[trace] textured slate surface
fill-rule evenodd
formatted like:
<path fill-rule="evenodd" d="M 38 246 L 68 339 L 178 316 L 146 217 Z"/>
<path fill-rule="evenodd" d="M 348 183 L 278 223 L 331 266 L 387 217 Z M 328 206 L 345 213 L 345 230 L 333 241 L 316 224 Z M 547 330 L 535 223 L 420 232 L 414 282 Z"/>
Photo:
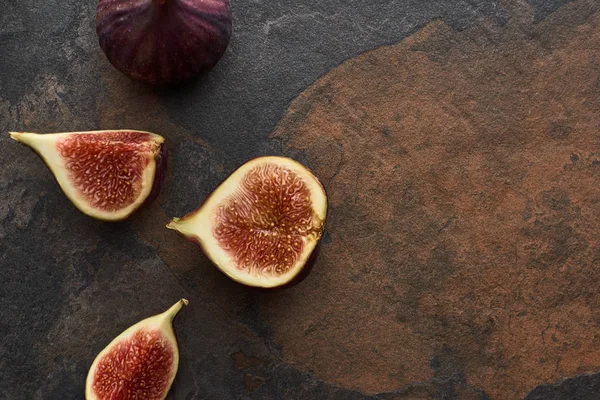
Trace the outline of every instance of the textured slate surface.
<path fill-rule="evenodd" d="M 110 67 L 95 42 L 93 2 L 0 0 L 0 310 L 0 399 L 81 399 L 87 369 L 98 351 L 127 326 L 168 306 L 183 295 L 192 302 L 175 321 L 183 359 L 170 399 L 599 399 L 600 358 L 598 293 L 600 142 L 600 4 L 595 0 L 417 1 L 234 1 L 234 39 L 219 67 L 202 80 L 174 89 L 152 89 L 128 80 Z M 163 227 L 170 218 L 192 211 L 227 174 L 249 158 L 265 154 L 286 154 L 308 164 L 322 178 L 331 196 L 331 217 L 321 255 L 312 273 L 299 285 L 285 291 L 266 293 L 241 287 L 221 275 L 196 248 Z M 8 139 L 8 129 L 45 132 L 113 128 L 153 130 L 167 137 L 171 151 L 169 180 L 158 201 L 127 224 L 104 224 L 80 215 L 61 193 L 35 154 Z"/>

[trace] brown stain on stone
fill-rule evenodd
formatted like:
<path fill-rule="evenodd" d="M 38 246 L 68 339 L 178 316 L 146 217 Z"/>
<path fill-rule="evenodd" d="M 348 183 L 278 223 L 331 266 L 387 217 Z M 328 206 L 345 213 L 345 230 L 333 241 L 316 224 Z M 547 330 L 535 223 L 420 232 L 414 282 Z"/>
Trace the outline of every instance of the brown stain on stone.
<path fill-rule="evenodd" d="M 171 148 L 173 144 L 185 139 L 190 136 L 168 120 L 168 116 L 150 86 L 143 85 L 131 80 L 110 67 L 106 67 L 102 72 L 102 90 L 98 99 L 98 113 L 100 120 L 100 125 L 106 129 L 136 129 L 149 131 L 165 136 L 167 149 Z M 193 245 L 185 242 L 182 238 L 165 228 L 170 219 L 159 206 L 161 200 L 167 197 L 170 191 L 169 176 L 171 172 L 168 166 L 166 183 L 158 199 L 133 219 L 132 226 L 138 237 L 147 243 L 156 248 L 163 261 L 173 270 L 178 273 L 188 272 L 198 261 L 199 257 L 198 252 L 193 252 Z"/>
<path fill-rule="evenodd" d="M 251 356 L 246 355 L 243 351 L 238 351 L 230 355 L 233 362 L 234 368 L 239 370 L 243 370 L 262 367 L 270 365 L 270 361 Z"/>
<path fill-rule="evenodd" d="M 184 140 L 193 140 L 208 148 L 207 143 L 190 132 L 170 121 L 167 111 L 161 103 L 159 95 L 153 87 L 131 80 L 108 65 L 105 65 L 101 73 L 100 93 L 97 100 L 99 122 L 102 127 L 112 127 L 112 129 L 125 128 L 151 131 L 162 135 L 167 139 L 167 143 L 178 143 Z"/>
<path fill-rule="evenodd" d="M 327 74 L 293 102 L 273 135 L 281 139 L 285 148 L 303 150 L 311 166 L 326 185 L 330 201 L 328 228 L 332 243 L 324 245 L 312 275 L 274 302 L 263 304 L 260 315 L 272 324 L 285 359 L 313 372 L 317 377 L 341 386 L 369 392 L 383 392 L 405 387 L 411 382 L 428 380 L 435 376 L 429 362 L 444 349 L 452 354 L 451 368 L 465 374 L 469 384 L 481 388 L 494 399 L 520 399 L 536 385 L 585 372 L 600 371 L 599 293 L 600 155 L 600 4 L 583 0 L 566 5 L 539 24 L 531 24 L 531 15 L 520 15 L 501 28 L 483 21 L 480 26 L 457 33 L 441 23 L 431 24 L 403 42 L 356 57 Z M 509 2 L 514 8 L 522 11 L 522 2 Z"/>
<path fill-rule="evenodd" d="M 271 365 L 271 361 L 248 355 L 241 350 L 231 354 L 231 358 L 235 369 L 244 371 L 261 369 L 270 365 Z M 249 372 L 245 372 L 243 380 L 244 386 L 247 392 L 252 393 L 259 389 L 266 381 L 264 377 L 253 374 Z"/>
<path fill-rule="evenodd" d="M 131 80 L 111 67 L 106 65 L 101 74 L 102 80 L 101 91 L 97 101 L 100 126 L 106 129 L 136 129 L 154 132 L 165 137 L 169 153 L 181 143 L 192 142 L 218 154 L 219 150 L 212 148 L 202 139 L 170 121 L 168 114 L 154 88 Z M 170 155 L 165 184 L 157 200 L 145 208 L 131 220 L 131 225 L 136 235 L 142 240 L 157 250 L 158 254 L 168 268 L 182 281 L 187 282 L 187 286 L 210 284 L 211 288 L 199 292 L 203 295 L 210 296 L 218 291 L 215 286 L 221 281 L 207 278 L 217 276 L 216 272 L 211 270 L 208 274 L 198 274 L 198 264 L 208 264 L 201 250 L 195 245 L 172 231 L 166 229 L 166 225 L 173 216 L 167 215 L 160 205 L 171 193 L 171 183 L 172 163 Z M 197 199 L 199 205 L 205 199 Z M 211 297 L 204 300 L 212 301 Z"/>
<path fill-rule="evenodd" d="M 251 393 L 254 392 L 260 388 L 265 382 L 265 378 L 258 376 L 257 376 L 250 374 L 245 374 L 244 377 L 244 384 L 246 391 Z"/>

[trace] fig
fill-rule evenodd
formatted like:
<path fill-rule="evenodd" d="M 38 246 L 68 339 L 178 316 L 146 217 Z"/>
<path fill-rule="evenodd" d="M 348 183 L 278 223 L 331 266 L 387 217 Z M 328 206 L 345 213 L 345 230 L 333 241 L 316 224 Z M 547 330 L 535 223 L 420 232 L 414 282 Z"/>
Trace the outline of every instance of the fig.
<path fill-rule="evenodd" d="M 188 304 L 187 299 L 181 299 L 165 312 L 145 319 L 128 328 L 118 336 L 105 348 L 98 354 L 91 366 L 86 381 L 85 400 L 160 400 L 165 399 L 170 389 L 178 369 L 179 355 L 177 341 L 173 327 L 173 320 L 183 306 Z"/>
<path fill-rule="evenodd" d="M 327 211 L 327 198 L 325 190 L 317 178 L 307 168 L 295 161 L 284 157 L 260 157 L 245 163 L 216 188 L 200 207 L 182 218 L 173 218 L 167 226 L 199 245 L 214 264 L 233 280 L 248 286 L 267 288 L 281 287 L 291 282 L 305 267 L 322 236 L 324 229 Z"/>
<path fill-rule="evenodd" d="M 119 221 L 127 218 L 135 212 L 143 205 L 152 201 L 158 194 L 162 185 L 167 162 L 165 139 L 155 133 L 129 130 L 113 130 L 43 134 L 19 132 L 10 132 L 10 136 L 15 140 L 29 146 L 41 157 L 53 174 L 64 193 L 81 212 L 96 219 L 107 221 Z"/>
<path fill-rule="evenodd" d="M 232 31 L 232 17 L 228 0 L 99 0 L 96 9 L 96 29 L 100 46 L 113 66 L 130 77 L 154 85 L 176 84 L 212 69 L 222 57 L 229 43 Z"/>

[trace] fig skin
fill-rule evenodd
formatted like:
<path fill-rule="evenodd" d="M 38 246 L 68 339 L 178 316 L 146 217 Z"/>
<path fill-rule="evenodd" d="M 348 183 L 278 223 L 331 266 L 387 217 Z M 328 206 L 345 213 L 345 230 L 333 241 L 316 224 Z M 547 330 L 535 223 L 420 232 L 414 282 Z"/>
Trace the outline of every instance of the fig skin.
<path fill-rule="evenodd" d="M 229 44 L 232 32 L 232 16 L 228 0 L 99 0 L 96 9 L 96 30 L 100 46 L 112 65 L 132 79 L 159 86 L 177 84 L 213 69 L 225 52 Z"/>
<path fill-rule="evenodd" d="M 165 182 L 168 165 L 168 152 L 166 144 L 162 143 L 158 154 L 155 159 L 156 164 L 156 168 L 154 180 L 152 185 L 152 189 L 150 193 L 142 205 L 132 212 L 126 219 L 130 219 L 132 217 L 136 215 L 143 209 L 153 203 L 161 192 Z"/>
<path fill-rule="evenodd" d="M 248 161 L 241 166 L 228 177 L 193 211 L 181 218 L 173 218 L 166 227 L 176 231 L 181 236 L 197 245 L 214 265 L 227 276 L 237 283 L 263 291 L 271 291 L 293 287 L 303 281 L 311 272 L 320 251 L 321 241 L 326 228 L 327 210 L 327 194 L 325 188 L 309 168 L 289 158 L 272 156 L 254 158 Z M 212 241 L 206 239 L 213 234 L 207 231 L 201 232 L 190 232 L 184 225 L 194 224 L 193 220 L 206 224 L 212 213 L 211 207 L 220 201 L 224 201 L 227 196 L 223 194 L 222 187 L 227 186 L 231 179 L 239 179 L 239 174 L 250 170 L 252 166 L 273 162 L 276 165 L 284 165 L 291 166 L 292 171 L 297 172 L 302 171 L 303 178 L 307 178 L 311 193 L 319 199 L 313 206 L 313 218 L 318 220 L 318 230 L 307 236 L 307 246 L 302 253 L 304 262 L 296 264 L 290 272 L 286 272 L 283 277 L 275 282 L 269 281 L 269 278 L 257 277 L 249 278 L 238 272 L 230 265 L 212 256 L 214 252 Z"/>
<path fill-rule="evenodd" d="M 63 192 L 75 207 L 84 214 L 92 218 L 105 222 L 118 222 L 128 220 L 154 201 L 158 197 L 166 179 L 167 158 L 168 154 L 166 144 L 163 137 L 150 132 L 130 130 L 104 130 L 100 131 L 88 131 L 74 132 L 52 133 L 44 134 L 24 132 L 9 132 L 12 139 L 25 145 L 30 147 L 52 173 L 53 177 Z M 151 135 L 162 140 L 154 158 L 154 177 L 151 184 L 151 189 L 144 201 L 124 215 L 110 215 L 110 213 L 98 212 L 82 203 L 69 189 L 69 178 L 65 178 L 62 171 L 57 171 L 56 165 L 49 160 L 55 159 L 52 154 L 49 154 L 48 147 L 43 145 L 39 139 L 44 138 L 49 138 L 53 136 L 76 134 L 97 134 L 110 133 L 113 132 L 135 132 Z"/>

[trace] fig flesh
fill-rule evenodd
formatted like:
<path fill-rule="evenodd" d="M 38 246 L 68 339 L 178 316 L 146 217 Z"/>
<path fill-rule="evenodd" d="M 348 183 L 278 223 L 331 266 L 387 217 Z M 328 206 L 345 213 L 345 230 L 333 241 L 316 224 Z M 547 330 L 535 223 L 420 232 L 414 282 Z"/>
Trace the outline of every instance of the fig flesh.
<path fill-rule="evenodd" d="M 323 233 L 327 211 L 327 198 L 325 190 L 319 181 L 308 169 L 297 162 L 285 157 L 260 157 L 246 163 L 238 169 L 217 188 L 199 208 L 182 218 L 174 218 L 167 226 L 199 245 L 218 268 L 235 281 L 250 286 L 268 288 L 284 286 L 289 283 L 303 270 Z"/>
<path fill-rule="evenodd" d="M 228 0 L 98 0 L 96 12 L 96 29 L 100 46 L 113 66 L 133 79 L 156 85 L 175 84 L 212 69 L 223 55 L 229 43 L 232 29 L 232 18 Z"/>
<path fill-rule="evenodd" d="M 44 161 L 53 174 L 64 193 L 78 209 L 87 215 L 104 221 L 117 221 L 125 219 L 131 215 L 143 205 L 153 200 L 157 195 L 162 185 L 167 162 L 165 139 L 159 135 L 148 132 L 128 130 L 116 130 L 112 131 L 96 131 L 44 134 L 17 132 L 10 132 L 10 136 L 15 140 L 31 147 Z"/>
<path fill-rule="evenodd" d="M 118 336 L 105 348 L 98 354 L 89 370 L 86 382 L 85 396 L 87 400 L 131 400 L 135 399 L 154 400 L 160 400 L 165 399 L 170 389 L 178 369 L 179 359 L 178 345 L 172 323 L 174 318 L 184 305 L 188 304 L 187 300 L 181 299 L 167 311 L 143 320 L 128 328 Z"/>

